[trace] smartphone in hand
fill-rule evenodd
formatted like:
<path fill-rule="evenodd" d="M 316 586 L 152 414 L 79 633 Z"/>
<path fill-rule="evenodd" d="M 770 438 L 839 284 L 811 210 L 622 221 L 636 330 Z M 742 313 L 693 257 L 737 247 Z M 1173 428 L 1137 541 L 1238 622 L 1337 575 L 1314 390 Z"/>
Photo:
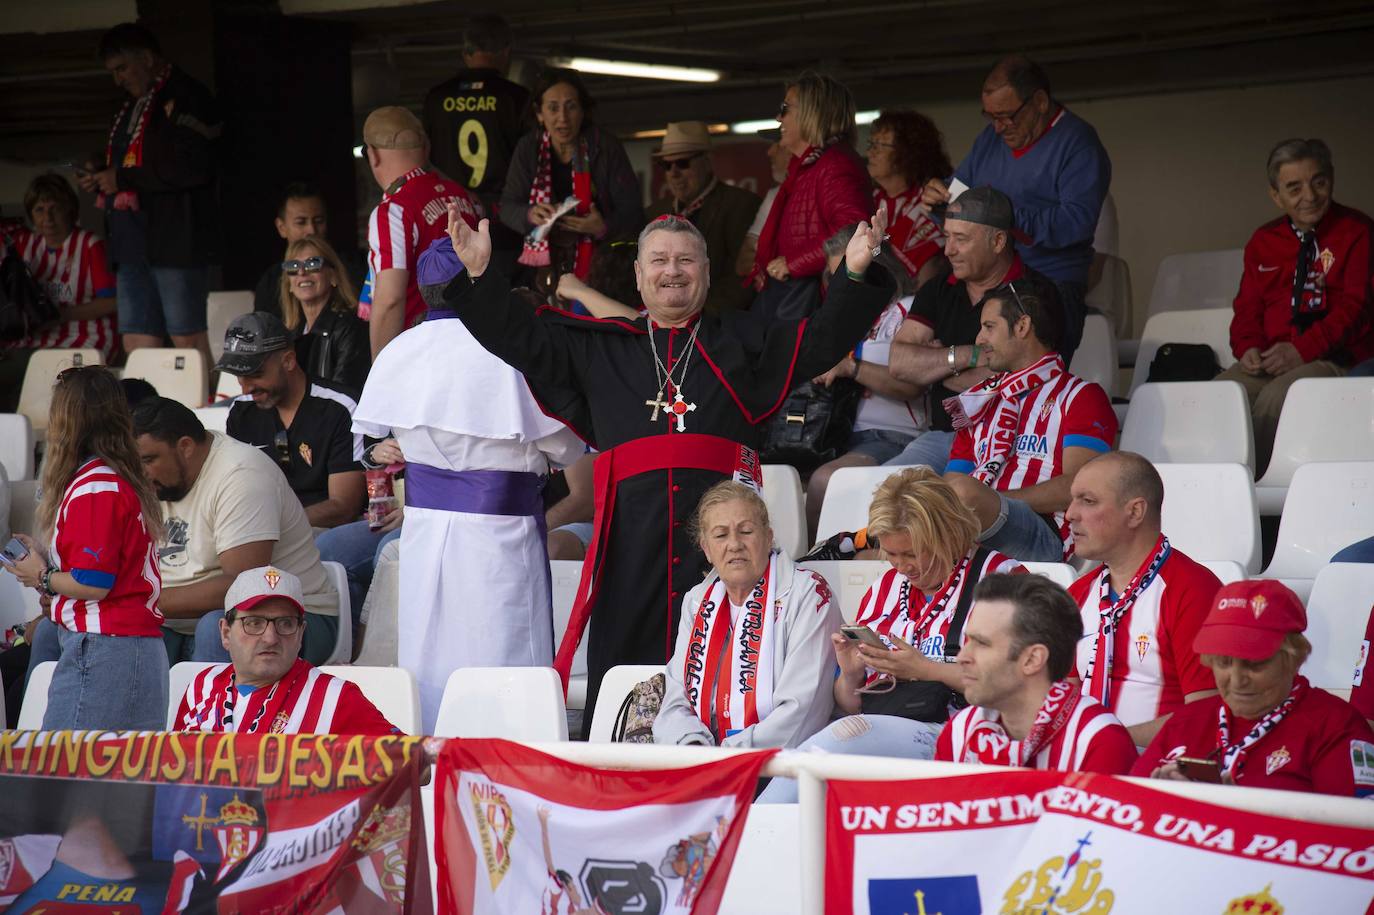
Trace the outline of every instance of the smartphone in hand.
<path fill-rule="evenodd" d="M 1218 762 L 1214 760 L 1180 756 L 1175 761 L 1184 776 L 1193 781 L 1211 784 L 1222 784 L 1220 768 Z"/>
<path fill-rule="evenodd" d="M 880 649 L 886 650 L 887 646 L 875 632 L 867 626 L 855 625 L 843 625 L 840 630 L 843 636 L 850 641 L 859 642 Z"/>
<path fill-rule="evenodd" d="M 17 538 L 12 538 L 0 552 L 0 560 L 6 564 L 11 565 L 25 558 L 29 552 L 28 547 L 21 541 Z"/>

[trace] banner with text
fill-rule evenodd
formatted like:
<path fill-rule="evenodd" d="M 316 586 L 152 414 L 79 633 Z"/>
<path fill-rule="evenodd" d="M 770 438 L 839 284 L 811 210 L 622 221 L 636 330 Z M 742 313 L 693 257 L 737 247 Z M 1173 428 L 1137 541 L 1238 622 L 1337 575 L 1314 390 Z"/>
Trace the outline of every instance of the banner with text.
<path fill-rule="evenodd" d="M 761 769 L 773 751 L 742 754 L 704 765 L 666 771 L 624 771 L 589 768 L 502 740 L 447 741 L 437 763 L 436 834 L 440 913 L 478 915 L 497 913 L 603 913 L 607 915 L 708 915 L 717 911 Z"/>
<path fill-rule="evenodd" d="M 827 799 L 826 912 L 832 915 L 993 915 L 1103 915 L 1149 911 L 1203 913 L 1374 912 L 1374 830 L 1309 823 L 1200 802 L 1108 776 L 1022 770 L 897 782 L 830 781 Z"/>
<path fill-rule="evenodd" d="M 99 912 L 109 915 L 168 915 L 172 913 L 429 913 L 432 909 L 418 790 L 423 754 L 419 738 L 265 734 L 259 735 L 0 731 L 0 912 L 54 915 Z"/>

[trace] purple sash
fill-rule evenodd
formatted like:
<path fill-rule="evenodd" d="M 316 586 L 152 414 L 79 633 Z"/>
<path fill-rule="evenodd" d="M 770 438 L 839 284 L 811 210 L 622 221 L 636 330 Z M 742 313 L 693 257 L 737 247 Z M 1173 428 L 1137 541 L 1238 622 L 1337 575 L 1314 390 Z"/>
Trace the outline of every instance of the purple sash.
<path fill-rule="evenodd" d="M 536 517 L 542 526 L 544 511 L 542 496 L 543 479 L 535 473 L 488 470 L 453 471 L 412 462 L 406 464 L 405 504 L 412 507 L 463 513 Z"/>

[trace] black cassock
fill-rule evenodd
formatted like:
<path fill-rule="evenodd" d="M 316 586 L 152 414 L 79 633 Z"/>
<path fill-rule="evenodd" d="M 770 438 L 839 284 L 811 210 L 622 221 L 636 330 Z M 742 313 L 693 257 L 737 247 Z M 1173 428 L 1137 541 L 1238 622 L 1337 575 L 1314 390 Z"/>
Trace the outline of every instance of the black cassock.
<path fill-rule="evenodd" d="M 507 278 L 490 269 L 474 282 L 462 273 L 445 290 L 446 301 L 485 348 L 523 373 L 541 408 L 564 422 L 601 454 L 597 469 L 598 499 L 603 496 L 606 466 L 644 466 L 645 455 L 667 467 L 627 475 L 613 488 L 613 502 L 598 511 L 600 550 L 589 552 L 579 593 L 589 612 L 587 720 L 605 671 L 618 664 L 662 664 L 672 656 L 682 598 L 709 571 L 705 557 L 689 533 L 699 499 L 710 486 L 731 476 L 729 469 L 696 469 L 703 461 L 680 453 L 707 437 L 727 440 L 750 461 L 762 441 L 763 427 L 792 388 L 832 368 L 867 333 L 892 296 L 895 286 L 884 268 L 874 266 L 860 283 L 838 269 L 822 307 L 806 321 L 777 322 L 769 331 L 760 352 L 748 352 L 717 317 L 702 312 L 689 326 L 652 329 L 658 357 L 680 385 L 683 401 L 696 407 L 683 415 L 684 437 L 675 418 L 650 405 L 658 399 L 658 378 L 646 318 L 597 320 L 534 306 L 510 290 Z M 701 324 L 683 376 L 680 365 L 697 322 Z M 574 642 L 560 651 L 560 669 L 565 675 Z M 570 629 L 580 631 L 577 606 Z"/>

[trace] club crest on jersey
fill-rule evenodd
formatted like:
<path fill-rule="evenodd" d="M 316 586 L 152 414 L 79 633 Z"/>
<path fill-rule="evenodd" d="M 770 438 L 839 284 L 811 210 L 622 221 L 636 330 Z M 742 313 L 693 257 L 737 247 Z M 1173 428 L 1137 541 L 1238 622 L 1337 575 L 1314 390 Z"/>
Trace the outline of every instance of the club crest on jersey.
<path fill-rule="evenodd" d="M 1266 774 L 1270 775 L 1287 764 L 1291 761 L 1291 754 L 1284 746 L 1269 754 L 1266 759 Z"/>
<path fill-rule="evenodd" d="M 261 842 L 265 834 L 265 829 L 259 825 L 259 816 L 257 810 L 240 800 L 236 792 L 230 801 L 220 808 L 219 825 L 213 830 L 221 855 L 221 862 L 215 880 L 220 881 L 237 865 L 251 856 Z"/>
<path fill-rule="evenodd" d="M 484 862 L 488 873 L 491 889 L 494 893 L 511 867 L 512 844 L 515 834 L 515 827 L 511 808 L 504 795 L 491 784 L 474 782 L 469 787 L 470 798 L 482 843 Z"/>
<path fill-rule="evenodd" d="M 1106 915 L 1112 911 L 1115 901 L 1115 891 L 1102 886 L 1104 875 L 1101 869 L 1101 859 L 1086 859 L 1083 854 L 1084 849 L 1092 844 L 1090 831 L 1076 841 L 1076 848 L 1066 855 L 1056 855 L 1045 860 L 1038 868 L 1022 872 L 1004 892 L 1002 912 L 1034 912 L 1056 915 L 1089 911 Z"/>
<path fill-rule="evenodd" d="M 269 729 L 269 733 L 276 734 L 282 734 L 286 733 L 290 718 L 285 709 L 277 713 L 272 722 Z"/>
<path fill-rule="evenodd" d="M 1056 404 L 1056 397 L 1052 395 L 1048 397 L 1042 406 L 1039 414 L 1041 422 L 1048 420 Z"/>
<path fill-rule="evenodd" d="M 313 466 L 313 452 L 308 443 L 301 442 L 298 447 L 298 451 L 301 457 L 308 466 Z"/>
<path fill-rule="evenodd" d="M 1329 248 L 1323 248 L 1318 257 L 1322 265 L 1323 273 L 1329 273 L 1334 264 L 1335 256 Z"/>
<path fill-rule="evenodd" d="M 270 589 L 275 590 L 280 582 L 281 578 L 279 571 L 274 568 L 269 567 L 264 574 L 264 579 Z"/>
<path fill-rule="evenodd" d="M 1150 647 L 1151 640 L 1148 633 L 1143 633 L 1135 638 L 1135 649 L 1139 660 L 1143 661 Z"/>
<path fill-rule="evenodd" d="M 1255 618 L 1259 619 L 1267 607 L 1267 599 L 1262 595 L 1256 595 L 1250 599 L 1250 608 Z"/>

